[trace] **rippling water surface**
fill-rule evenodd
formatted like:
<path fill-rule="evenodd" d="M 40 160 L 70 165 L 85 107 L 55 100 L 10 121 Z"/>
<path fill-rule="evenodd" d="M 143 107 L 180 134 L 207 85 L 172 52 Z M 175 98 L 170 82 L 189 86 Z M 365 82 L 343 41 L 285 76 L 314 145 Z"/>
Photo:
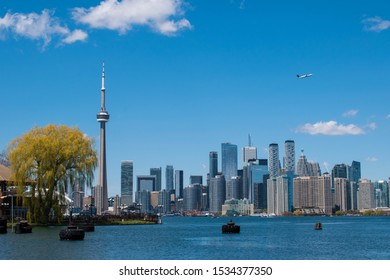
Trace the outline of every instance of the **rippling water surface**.
<path fill-rule="evenodd" d="M 162 225 L 106 226 L 95 227 L 95 232 L 87 232 L 84 241 L 60 241 L 58 234 L 61 228 L 57 227 L 42 228 L 35 227 L 32 234 L 6 234 L 0 235 L 0 259 L 7 260 L 112 260 L 193 260 L 260 260 L 264 259 L 273 260 L 356 260 L 361 259 L 390 260 L 390 217 L 280 217 L 270 218 L 248 217 L 236 217 L 232 220 L 241 226 L 241 234 L 221 234 L 221 226 L 231 218 L 185 217 L 164 217 Z M 316 222 L 322 222 L 324 230 L 318 231 L 313 229 Z"/>

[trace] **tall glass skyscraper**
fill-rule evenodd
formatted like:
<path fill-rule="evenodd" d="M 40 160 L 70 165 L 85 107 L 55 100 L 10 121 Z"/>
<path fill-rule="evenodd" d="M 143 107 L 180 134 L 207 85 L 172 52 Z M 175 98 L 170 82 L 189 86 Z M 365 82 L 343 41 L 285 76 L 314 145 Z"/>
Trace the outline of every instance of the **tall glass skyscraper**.
<path fill-rule="evenodd" d="M 121 202 L 122 204 L 131 205 L 133 202 L 133 161 L 129 160 L 123 160 L 125 161 L 121 161 Z"/>
<path fill-rule="evenodd" d="M 176 198 L 183 198 L 184 194 L 183 192 L 184 184 L 183 174 L 183 170 L 175 170 L 175 182 Z"/>
<path fill-rule="evenodd" d="M 162 176 L 161 171 L 161 167 L 157 168 L 151 168 L 150 171 L 150 175 L 152 175 L 156 176 L 156 184 L 155 189 L 156 187 L 155 191 L 160 191 L 161 189 L 161 178 Z"/>
<path fill-rule="evenodd" d="M 222 172 L 224 176 L 226 181 L 231 179 L 232 177 L 236 177 L 237 175 L 237 171 L 238 167 L 237 162 L 238 155 L 237 152 L 237 145 L 236 145 L 229 143 L 223 143 L 221 144 L 222 156 Z"/>
<path fill-rule="evenodd" d="M 167 165 L 166 168 L 165 176 L 166 184 L 166 189 L 167 191 L 171 191 L 174 190 L 174 169 L 172 165 Z"/>
<path fill-rule="evenodd" d="M 209 154 L 209 177 L 211 178 L 213 178 L 217 175 L 218 171 L 218 156 L 217 152 L 213 151 L 212 150 Z"/>

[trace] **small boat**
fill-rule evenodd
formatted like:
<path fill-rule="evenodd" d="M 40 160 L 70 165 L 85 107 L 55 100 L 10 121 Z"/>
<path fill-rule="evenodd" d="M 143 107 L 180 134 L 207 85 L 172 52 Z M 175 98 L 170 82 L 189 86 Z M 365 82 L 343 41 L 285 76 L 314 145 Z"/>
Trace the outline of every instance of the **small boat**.
<path fill-rule="evenodd" d="M 322 230 L 322 224 L 319 222 L 315 224 L 315 230 Z"/>
<path fill-rule="evenodd" d="M 4 234 L 7 233 L 7 221 L 6 219 L 0 218 L 0 234 Z"/>
<path fill-rule="evenodd" d="M 240 233 L 240 226 L 236 225 L 235 224 L 231 219 L 227 224 L 222 226 L 222 233 Z"/>
<path fill-rule="evenodd" d="M 85 232 L 84 229 L 77 228 L 75 225 L 70 225 L 65 229 L 61 230 L 59 234 L 60 240 L 83 240 L 85 236 Z"/>
<path fill-rule="evenodd" d="M 26 233 L 32 233 L 32 227 L 27 221 L 23 220 L 16 224 L 15 231 L 15 233 L 21 234 Z"/>

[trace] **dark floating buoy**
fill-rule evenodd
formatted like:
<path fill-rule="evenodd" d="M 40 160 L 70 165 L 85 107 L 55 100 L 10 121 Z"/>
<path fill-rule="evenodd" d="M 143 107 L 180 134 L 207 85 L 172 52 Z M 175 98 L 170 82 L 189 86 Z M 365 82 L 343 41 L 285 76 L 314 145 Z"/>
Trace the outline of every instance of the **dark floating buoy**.
<path fill-rule="evenodd" d="M 240 233 L 240 226 L 236 225 L 235 224 L 231 219 L 227 224 L 222 226 L 222 233 L 228 233 L 226 234 L 233 233 Z"/>
<path fill-rule="evenodd" d="M 80 229 L 78 228 L 74 225 L 70 225 L 65 229 L 61 230 L 59 234 L 60 240 L 83 240 L 85 236 L 85 233 L 83 229 Z"/>
<path fill-rule="evenodd" d="M 0 218 L 0 234 L 6 234 L 7 232 L 7 220 L 2 218 Z"/>
<path fill-rule="evenodd" d="M 315 230 L 322 230 L 322 224 L 319 222 L 315 224 Z"/>
<path fill-rule="evenodd" d="M 23 220 L 16 224 L 15 231 L 15 233 L 19 234 L 28 233 L 32 233 L 32 227 L 27 221 Z"/>

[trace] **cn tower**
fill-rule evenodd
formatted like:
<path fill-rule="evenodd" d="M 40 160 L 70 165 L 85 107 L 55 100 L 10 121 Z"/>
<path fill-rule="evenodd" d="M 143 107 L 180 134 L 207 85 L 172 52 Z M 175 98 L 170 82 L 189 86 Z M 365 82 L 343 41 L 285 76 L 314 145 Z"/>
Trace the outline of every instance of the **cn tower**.
<path fill-rule="evenodd" d="M 109 119 L 109 115 L 105 107 L 105 77 L 104 64 L 103 62 L 102 73 L 102 77 L 101 100 L 101 111 L 97 115 L 97 120 L 100 124 L 100 147 L 99 162 L 98 179 L 97 192 L 95 197 L 96 201 L 97 213 L 100 214 L 108 209 L 108 200 L 107 179 L 106 156 L 106 133 L 105 129 L 106 123 Z"/>

